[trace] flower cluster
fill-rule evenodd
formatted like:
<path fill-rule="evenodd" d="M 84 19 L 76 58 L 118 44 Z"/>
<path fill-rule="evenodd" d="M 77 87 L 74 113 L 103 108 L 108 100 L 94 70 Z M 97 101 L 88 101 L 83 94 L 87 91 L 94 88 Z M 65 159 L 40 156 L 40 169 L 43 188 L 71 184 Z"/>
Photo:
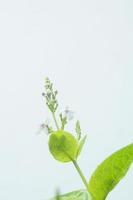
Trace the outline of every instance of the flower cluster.
<path fill-rule="evenodd" d="M 50 78 L 46 78 L 45 81 L 45 93 L 42 93 L 43 97 L 45 98 L 46 104 L 48 108 L 52 114 L 55 124 L 57 129 L 64 130 L 65 126 L 68 122 L 74 118 L 75 112 L 71 110 L 70 110 L 68 106 L 59 114 L 59 118 L 61 123 L 59 126 L 58 121 L 56 118 L 56 116 L 55 114 L 57 110 L 58 106 L 57 96 L 58 92 L 58 91 L 53 88 L 53 83 L 48 79 Z M 42 124 L 41 123 L 40 130 L 41 131 L 42 131 L 46 133 L 47 134 L 51 133 L 53 130 L 50 124 L 50 122 L 51 121 L 47 120 Z"/>
<path fill-rule="evenodd" d="M 50 82 L 49 78 L 46 78 L 45 83 L 45 87 L 46 93 L 41 94 L 45 97 L 46 101 L 46 104 L 51 112 L 54 113 L 55 113 L 58 107 L 58 103 L 57 98 L 56 99 L 58 93 L 56 89 L 55 91 L 53 88 L 53 84 Z"/>

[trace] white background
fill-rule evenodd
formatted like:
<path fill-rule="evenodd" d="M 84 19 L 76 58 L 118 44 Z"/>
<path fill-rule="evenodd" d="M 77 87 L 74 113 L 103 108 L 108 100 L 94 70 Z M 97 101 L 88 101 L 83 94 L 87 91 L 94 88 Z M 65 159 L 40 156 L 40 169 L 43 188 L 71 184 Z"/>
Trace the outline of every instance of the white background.
<path fill-rule="evenodd" d="M 100 0 L 89 1 L 69 0 L 65 1 L 61 0 L 0 0 L 0 121 L 0 200 L 44 200 L 53 195 L 58 186 L 62 192 L 66 192 L 76 189 L 84 187 L 77 173 L 71 164 L 62 164 L 54 160 L 48 151 L 47 142 L 48 137 L 44 134 L 40 135 L 36 134 L 40 123 L 44 122 L 48 115 L 46 109 L 41 93 L 43 92 L 44 77 L 49 76 L 52 80 L 59 91 L 60 107 L 61 109 L 67 105 L 77 112 L 77 117 L 81 121 L 83 132 L 88 134 L 88 140 L 79 162 L 88 179 L 96 166 L 100 162 L 108 155 L 119 148 L 133 141 L 133 55 L 133 16 L 132 12 L 133 8 L 133 2 L 130 0 Z M 133 168 L 131 168 L 127 176 L 106 199 L 110 200 L 118 200 L 133 199 Z"/>

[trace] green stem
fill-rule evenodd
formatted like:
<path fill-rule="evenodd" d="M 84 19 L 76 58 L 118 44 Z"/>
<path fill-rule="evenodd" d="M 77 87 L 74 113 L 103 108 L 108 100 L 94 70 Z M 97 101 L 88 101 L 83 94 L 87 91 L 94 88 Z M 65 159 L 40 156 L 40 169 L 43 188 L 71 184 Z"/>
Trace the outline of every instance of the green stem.
<path fill-rule="evenodd" d="M 58 131 L 59 130 L 59 126 L 57 121 L 56 118 L 55 113 L 53 111 L 52 114 L 56 127 Z"/>
<path fill-rule="evenodd" d="M 79 166 L 77 162 L 77 161 L 74 160 L 72 161 L 74 165 L 82 180 L 87 190 L 88 191 L 89 191 L 88 186 L 87 180 L 86 179 Z"/>

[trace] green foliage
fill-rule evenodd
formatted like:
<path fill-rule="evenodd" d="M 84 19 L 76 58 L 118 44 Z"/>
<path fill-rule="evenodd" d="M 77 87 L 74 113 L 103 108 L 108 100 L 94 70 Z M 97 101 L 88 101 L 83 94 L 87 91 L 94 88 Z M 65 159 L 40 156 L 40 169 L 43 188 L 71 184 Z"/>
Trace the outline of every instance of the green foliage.
<path fill-rule="evenodd" d="M 77 134 L 77 139 L 80 140 L 81 138 L 81 131 L 80 124 L 79 120 L 77 120 L 75 129 Z"/>
<path fill-rule="evenodd" d="M 56 192 L 55 198 L 56 200 L 60 200 L 60 191 L 58 189 Z"/>
<path fill-rule="evenodd" d="M 63 162 L 69 162 L 75 159 L 77 154 L 78 147 L 78 143 L 75 137 L 70 133 L 66 132 L 62 130 L 61 130 L 54 132 L 50 135 L 49 140 L 49 148 L 51 153 L 54 157 L 57 160 Z"/>
<path fill-rule="evenodd" d="M 93 173 L 89 183 L 89 190 L 91 193 L 94 199 L 95 200 L 104 200 L 108 194 L 118 183 L 126 174 L 130 166 L 133 161 L 133 144 L 131 144 L 121 149 L 114 153 L 101 163 Z"/>
<path fill-rule="evenodd" d="M 45 84 L 45 92 L 43 95 L 46 101 L 46 104 L 52 115 L 57 131 L 54 131 L 54 129 L 46 123 L 41 125 L 41 129 L 45 129 L 48 134 L 49 132 L 49 149 L 51 153 L 55 159 L 61 162 L 68 162 L 72 161 L 84 184 L 87 190 L 80 190 L 69 193 L 62 195 L 58 194 L 51 200 L 105 200 L 108 194 L 119 182 L 126 174 L 130 166 L 133 161 L 133 143 L 127 146 L 114 153 L 101 163 L 94 172 L 91 177 L 89 184 L 84 175 L 77 162 L 77 159 L 81 152 L 86 140 L 86 136 L 82 137 L 81 132 L 80 122 L 77 120 L 75 129 L 77 134 L 78 135 L 74 137 L 71 133 L 64 131 L 66 125 L 73 117 L 74 112 L 67 108 L 64 113 L 60 113 L 56 119 L 56 117 L 58 106 L 57 95 L 57 91 L 53 89 L 53 83 L 46 77 Z M 60 124 L 58 124 L 58 117 L 60 120 Z M 90 196 L 91 193 L 91 198 Z"/>
<path fill-rule="evenodd" d="M 73 192 L 72 192 L 62 195 L 58 196 L 58 200 L 91 200 L 91 196 L 90 196 L 89 192 L 88 192 L 85 190 L 78 190 Z M 57 200 L 57 196 L 51 199 L 52 200 Z"/>
<path fill-rule="evenodd" d="M 79 156 L 82 150 L 86 140 L 87 136 L 86 134 L 79 142 L 78 147 L 77 154 L 77 158 Z"/>

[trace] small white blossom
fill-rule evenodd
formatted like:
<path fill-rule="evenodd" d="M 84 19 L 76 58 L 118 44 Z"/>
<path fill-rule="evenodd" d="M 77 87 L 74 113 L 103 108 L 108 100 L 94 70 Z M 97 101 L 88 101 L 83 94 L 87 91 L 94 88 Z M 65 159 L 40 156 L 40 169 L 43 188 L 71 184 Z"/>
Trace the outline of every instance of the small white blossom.
<path fill-rule="evenodd" d="M 48 135 L 49 133 L 48 127 L 47 127 L 44 123 L 40 125 L 40 132 L 43 132 Z"/>
<path fill-rule="evenodd" d="M 45 125 L 50 127 L 51 125 L 51 120 L 48 118 L 47 117 L 44 123 Z"/>
<path fill-rule="evenodd" d="M 63 115 L 65 118 L 66 116 L 69 121 L 73 119 L 75 115 L 75 112 L 69 109 L 68 105 L 63 112 Z"/>
<path fill-rule="evenodd" d="M 42 133 L 42 132 L 48 135 L 49 134 L 50 120 L 48 119 L 46 119 L 44 123 L 41 124 L 39 129 L 38 133 Z"/>

